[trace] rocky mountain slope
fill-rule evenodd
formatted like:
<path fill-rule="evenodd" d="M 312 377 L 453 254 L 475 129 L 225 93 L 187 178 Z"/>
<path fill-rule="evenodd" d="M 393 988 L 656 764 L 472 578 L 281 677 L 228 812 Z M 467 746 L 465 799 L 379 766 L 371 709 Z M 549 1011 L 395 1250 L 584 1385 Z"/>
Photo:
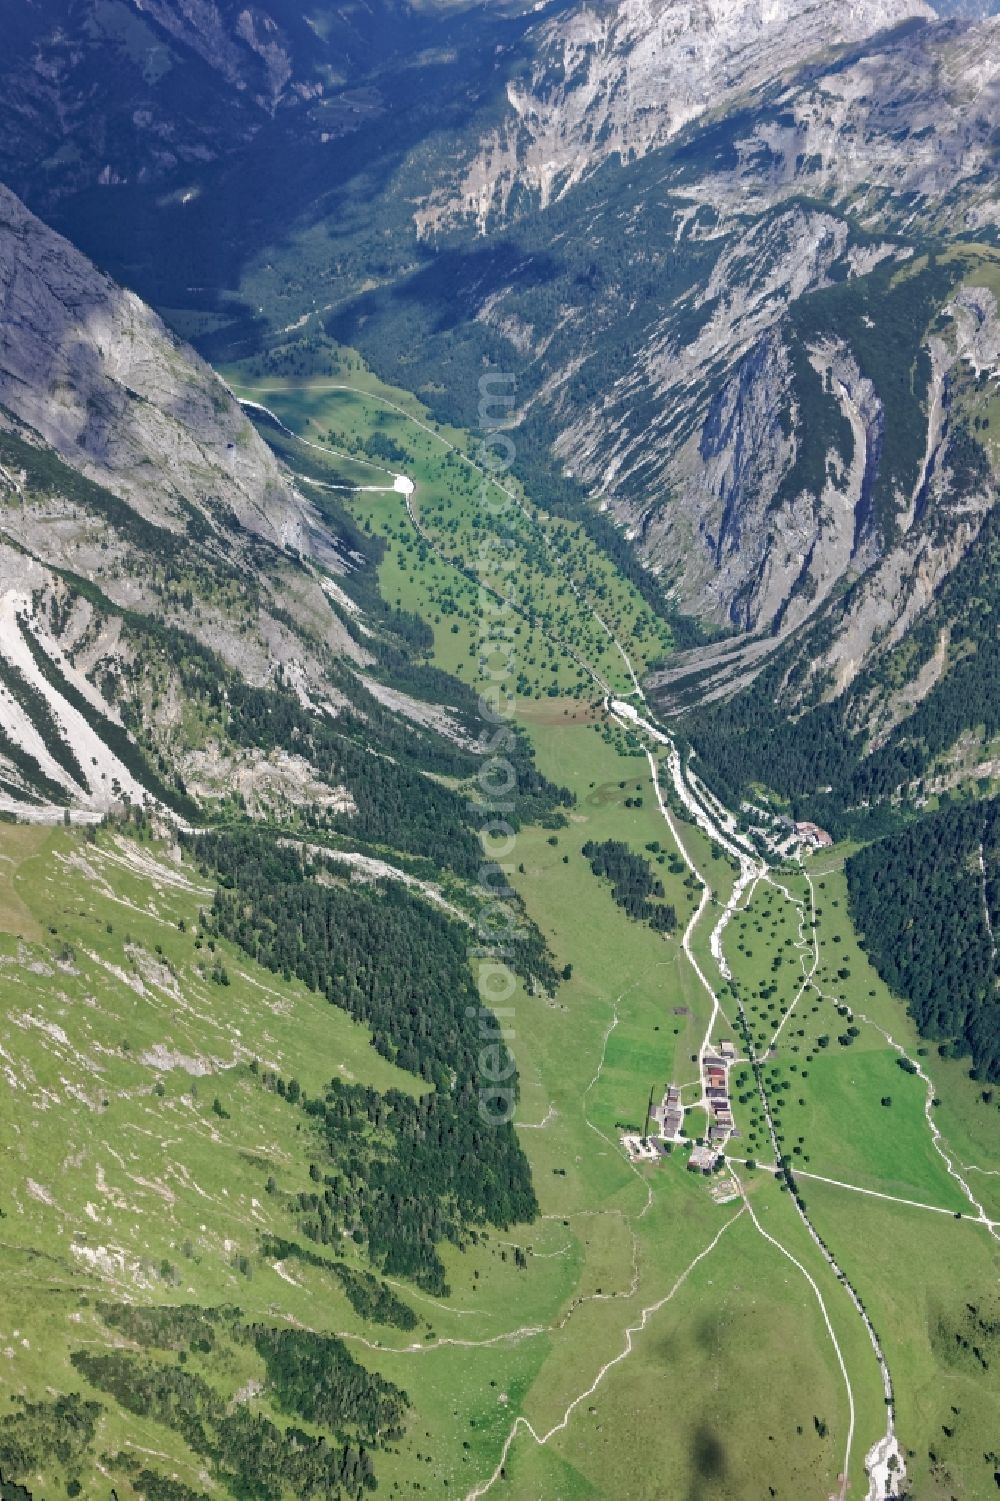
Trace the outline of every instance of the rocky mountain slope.
<path fill-rule="evenodd" d="M 184 349 L 151 310 L 99 272 L 75 249 L 36 219 L 9 191 L 0 186 L 0 405 L 38 433 L 62 458 L 91 479 L 116 491 L 151 522 L 177 530 L 197 512 L 206 526 L 228 521 L 279 546 L 306 552 L 330 547 L 307 506 L 216 375 L 189 349 Z"/>
<path fill-rule="evenodd" d="M 418 808 L 427 799 L 460 828 L 457 801 L 421 782 L 430 765 L 461 775 L 474 765 L 458 722 L 374 681 L 385 653 L 405 661 L 406 650 L 384 618 L 365 624 L 365 611 L 344 592 L 372 563 L 371 545 L 320 489 L 310 501 L 253 429 L 227 386 L 146 307 L 0 190 L 0 808 L 44 821 L 76 813 L 91 820 L 128 802 L 168 810 L 187 823 L 229 799 L 245 810 L 273 815 L 311 808 L 320 822 L 362 826 L 378 802 L 370 783 L 376 769 Z M 377 769 L 366 749 L 374 736 L 395 749 L 397 770 Z M 364 604 L 379 604 L 371 583 L 365 583 Z"/>
<path fill-rule="evenodd" d="M 483 355 L 519 375 L 521 469 L 550 504 L 593 508 L 615 523 L 673 604 L 738 637 L 670 665 L 661 682 L 671 706 L 735 691 L 781 646 L 808 629 L 803 659 L 783 700 L 791 711 L 808 695 L 840 696 L 898 647 L 969 551 L 996 503 L 998 223 L 995 141 L 1000 113 L 998 21 L 932 22 L 877 37 L 781 81 L 751 105 L 736 104 L 630 163 L 592 163 L 542 204 L 526 165 L 512 224 L 438 234 L 435 254 L 390 292 L 369 292 L 335 314 L 328 326 L 347 342 L 357 341 L 397 379 L 442 387 L 441 408 L 465 416 L 462 395 Z M 852 720 L 877 738 L 922 700 L 936 670 L 922 655 L 891 692 L 859 687 Z"/>
<path fill-rule="evenodd" d="M 381 11 L 383 68 L 336 30 L 314 42 L 278 7 L 256 17 L 254 37 L 280 35 L 291 70 L 273 97 L 244 70 L 236 90 L 257 114 L 251 157 L 217 132 L 207 163 L 165 164 L 162 193 L 144 165 L 129 167 L 130 184 L 80 190 L 65 160 L 46 178 L 75 234 L 108 245 L 99 206 L 113 203 L 139 280 L 159 285 L 171 318 L 212 350 L 261 351 L 261 370 L 310 372 L 322 333 L 361 349 L 384 377 L 429 396 L 441 415 L 474 427 L 477 378 L 485 358 L 518 375 L 518 472 L 541 504 L 580 515 L 660 606 L 736 638 L 670 665 L 660 685 L 670 706 L 731 693 L 805 632 L 812 667 L 791 673 L 790 707 L 803 694 L 844 695 L 898 647 L 974 543 L 996 500 L 996 455 L 988 437 L 996 390 L 996 134 L 1000 104 L 997 20 L 942 20 L 921 0 L 822 8 L 804 0 L 786 8 L 623 1 L 609 6 L 558 5 L 526 24 L 431 5 L 405 21 L 443 44 L 416 55 L 401 95 L 400 32 Z M 212 66 L 226 71 L 229 45 L 253 50 L 236 10 L 206 5 L 171 12 L 175 75 L 193 85 L 209 62 L 206 38 L 226 32 Z M 360 110 L 333 156 L 318 145 L 344 81 L 312 93 L 297 82 L 328 65 L 335 44 L 378 93 L 377 119 Z M 934 670 L 925 660 L 889 694 L 860 686 L 852 717 L 878 736 L 923 698 Z M 233 513 L 273 543 L 310 534 L 307 551 L 324 545 L 312 511 L 279 500 L 266 523 L 241 491 Z M 240 445 L 197 457 L 238 492 Z M 89 474 L 108 481 L 98 417 L 87 425 Z M 148 258 L 151 224 L 178 254 Z M 255 189 L 254 161 L 266 165 L 267 192 Z M 267 245 L 245 269 L 250 245 Z"/>
<path fill-rule="evenodd" d="M 161 185 L 171 193 L 175 175 L 195 173 L 261 142 L 269 151 L 289 133 L 302 149 L 318 148 L 368 127 L 392 108 L 401 74 L 412 79 L 418 64 L 438 65 L 468 32 L 468 0 L 377 0 L 326 7 L 312 15 L 286 0 L 251 6 L 232 0 L 46 0 L 45 4 L 21 6 L 9 19 L 0 69 L 4 139 L 0 146 L 0 176 L 47 214 L 68 196 L 97 187 Z M 517 0 L 491 6 L 492 19 L 501 27 L 532 7 Z"/>
<path fill-rule="evenodd" d="M 962 816 L 961 840 L 871 857 L 865 943 L 888 972 L 877 870 L 897 858 L 891 937 L 909 947 L 907 889 L 931 876 L 923 929 L 951 911 L 953 971 L 920 949 L 924 1046 L 856 942 L 836 853 L 770 881 L 748 842 L 793 850 L 789 814 L 863 843 L 960 782 L 959 813 L 1000 779 L 1000 241 L 996 184 L 999 23 L 935 22 L 922 4 L 554 3 L 529 22 L 521 6 L 370 0 L 297 12 L 287 0 L 58 0 L 19 9 L 0 68 L 0 163 L 73 233 L 65 240 L 0 188 L 0 1043 L 2 1158 L 0 1500 L 200 1501 L 398 1495 L 646 1494 L 666 1474 L 679 1494 L 890 1494 L 904 1485 L 970 1497 L 994 1478 L 986 1368 L 1000 1323 L 984 1299 L 996 1235 L 994 1030 L 969 1026 L 967 936 L 995 974 L 996 827 Z M 692 1140 L 710 1117 L 690 1069 L 724 1030 L 755 1067 L 731 1078 L 745 1184 L 688 1172 L 682 1142 L 648 1168 L 616 1150 L 660 1074 L 683 1081 Z M 653 1332 L 633 1340 L 640 1305 L 696 1373 L 623 1470 L 618 1439 L 663 1371 Z M 691 922 L 739 875 L 704 963 L 694 963 Z M 243 357 L 220 377 L 169 326 Z M 677 741 L 638 733 L 638 679 Z M 781 1218 L 810 1257 L 810 1286 L 790 1277 Z M 685 1346 L 692 1310 L 700 1297 L 723 1333 Z M 485 473 L 490 448 L 515 468 L 503 505 Z M 555 1400 L 551 1447 L 520 1432 Z M 102 245 L 121 285 L 72 245 Z M 165 321 L 125 285 L 157 289 Z M 505 822 L 483 824 L 483 796 L 499 799 Z M 772 1372 L 760 1414 L 745 1398 Z"/>
<path fill-rule="evenodd" d="M 506 116 L 479 144 L 455 189 L 447 188 L 417 215 L 425 230 L 468 215 L 482 228 L 523 208 L 526 199 L 544 206 L 610 158 L 634 159 L 670 142 L 686 125 L 780 86 L 782 80 L 829 58 L 832 52 L 910 22 L 934 17 L 926 0 L 869 0 L 833 7 L 805 0 L 789 4 L 761 0 L 734 6 L 730 0 L 620 0 L 612 5 L 582 5 L 540 27 L 522 75 L 508 83 Z"/>

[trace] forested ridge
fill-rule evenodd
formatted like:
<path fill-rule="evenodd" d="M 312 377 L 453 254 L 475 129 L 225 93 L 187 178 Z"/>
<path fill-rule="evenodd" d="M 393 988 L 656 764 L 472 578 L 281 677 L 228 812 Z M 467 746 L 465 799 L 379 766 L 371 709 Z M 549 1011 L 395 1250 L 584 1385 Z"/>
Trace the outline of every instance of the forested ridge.
<path fill-rule="evenodd" d="M 47 1400 L 30 1401 L 18 1393 L 11 1393 L 7 1410 L 0 1419 L 0 1477 L 7 1477 L 12 1483 L 16 1476 L 30 1474 L 54 1457 L 71 1475 L 81 1463 L 96 1434 L 101 1408 L 97 1402 L 83 1399 L 78 1393 L 54 1396 Z M 12 1497 L 19 1495 L 13 1483 L 10 1488 Z"/>
<path fill-rule="evenodd" d="M 322 1496 L 327 1501 L 351 1501 L 378 1487 L 371 1454 L 403 1437 L 410 1402 L 405 1391 L 358 1363 L 340 1338 L 304 1329 L 247 1322 L 239 1307 L 186 1304 L 149 1307 L 103 1302 L 96 1309 L 107 1328 L 130 1343 L 112 1351 L 76 1350 L 71 1357 L 74 1368 L 95 1388 L 114 1397 L 126 1410 L 170 1426 L 214 1471 L 216 1480 L 238 1501 L 262 1501 L 290 1489 L 301 1501 Z M 145 1501 L 201 1501 L 201 1494 L 149 1469 L 138 1455 L 127 1451 L 108 1457 L 111 1470 L 126 1473 Z M 254 1350 L 261 1361 L 261 1379 L 228 1401 L 216 1383 L 219 1374 L 231 1370 L 235 1346 Z M 101 1407 L 74 1396 L 51 1405 L 66 1427 L 67 1416 L 84 1429 L 79 1442 L 92 1441 Z M 294 1421 L 285 1428 L 260 1407 Z M 294 1419 L 321 1430 L 320 1434 L 303 1432 Z"/>
<path fill-rule="evenodd" d="M 382 882 L 375 889 L 348 882 L 344 866 L 319 850 L 250 826 L 193 836 L 187 841 L 206 874 L 218 879 L 211 920 L 220 932 L 273 972 L 296 976 L 372 1028 L 377 1049 L 391 1060 L 435 1082 L 451 1075 L 457 1038 L 469 1033 L 468 1018 L 455 1019 L 469 998 L 468 933 L 457 921 L 395 881 Z M 502 933 L 506 960 L 530 984 L 552 991 L 559 982 L 543 938 L 515 896 L 496 886 L 497 868 L 484 861 L 481 871 L 494 899 L 507 904 L 511 921 Z M 445 1007 L 454 1020 L 429 1036 L 426 1010 Z"/>
<path fill-rule="evenodd" d="M 271 1394 L 278 1408 L 307 1421 L 318 1420 L 331 1428 L 331 1438 L 313 1435 L 293 1424 L 285 1429 L 251 1404 L 227 1402 L 215 1385 L 187 1366 L 118 1350 L 101 1353 L 81 1348 L 71 1354 L 72 1365 L 83 1378 L 135 1416 L 154 1420 L 176 1431 L 193 1452 L 209 1463 L 218 1482 L 241 1501 L 267 1501 L 286 1490 L 303 1499 L 321 1495 L 329 1501 L 358 1501 L 377 1486 L 370 1449 L 398 1436 L 407 1401 L 405 1394 L 357 1364 L 338 1340 L 301 1331 L 237 1327 L 231 1333 L 238 1342 L 252 1342 L 263 1357 Z M 305 1386 L 322 1371 L 317 1387 Z"/>
<path fill-rule="evenodd" d="M 322 1161 L 313 1177 L 314 1187 L 284 1196 L 285 1205 L 301 1232 L 319 1244 L 337 1247 L 348 1234 L 387 1275 L 408 1277 L 426 1292 L 445 1297 L 449 1291 L 437 1245 L 446 1239 L 460 1245 L 486 1224 L 502 1227 L 534 1220 L 538 1210 L 528 1165 L 509 1120 L 484 1116 L 480 1108 L 497 1109 L 488 1081 L 477 1086 L 471 1079 L 449 1091 L 428 1093 L 417 1099 L 395 1090 L 386 1093 L 332 1079 L 323 1097 L 304 1097 L 296 1082 L 265 1071 L 261 1083 L 294 1102 L 319 1129 L 317 1144 Z"/>
<path fill-rule="evenodd" d="M 447 1291 L 437 1243 L 445 1238 L 459 1241 L 473 1226 L 532 1220 L 538 1211 L 528 1165 L 508 1117 L 517 1093 L 517 1073 L 490 1012 L 483 1010 L 468 959 L 470 933 L 459 923 L 392 881 L 371 888 L 347 883 L 335 864 L 257 830 L 198 836 L 191 842 L 205 872 L 215 872 L 220 882 L 205 930 L 230 939 L 269 970 L 298 978 L 370 1028 L 376 1050 L 426 1081 L 429 1089 L 420 1098 L 332 1081 L 323 1098 L 306 1098 L 297 1082 L 263 1070 L 260 1081 L 307 1114 L 319 1132 L 325 1162 L 315 1170 L 314 1189 L 287 1197 L 287 1207 L 302 1232 L 320 1244 L 338 1245 L 345 1232 L 365 1246 L 373 1264 L 439 1295 Z M 492 1071 L 503 1083 L 482 1074 L 485 1036 Z"/>
<path fill-rule="evenodd" d="M 1000 1081 L 1000 973 L 996 937 L 1000 927 L 1000 800 L 947 807 L 857 852 L 846 866 L 852 913 L 873 963 L 887 983 L 906 1000 L 922 1035 L 941 1043 L 949 1056 L 971 1056 L 974 1076 L 992 1082 Z"/>
<path fill-rule="evenodd" d="M 269 1235 L 260 1242 L 260 1254 L 271 1260 L 297 1260 L 331 1273 L 338 1279 L 351 1305 L 359 1316 L 368 1322 L 380 1323 L 406 1330 L 415 1328 L 418 1321 L 415 1312 L 382 1281 L 370 1274 L 315 1252 L 297 1243 Z"/>

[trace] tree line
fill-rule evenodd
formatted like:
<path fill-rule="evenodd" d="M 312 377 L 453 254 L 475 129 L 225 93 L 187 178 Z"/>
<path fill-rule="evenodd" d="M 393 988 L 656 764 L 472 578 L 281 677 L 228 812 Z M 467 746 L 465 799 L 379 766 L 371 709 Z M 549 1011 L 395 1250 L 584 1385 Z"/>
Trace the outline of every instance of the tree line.
<path fill-rule="evenodd" d="M 971 1057 L 973 1077 L 1000 1082 L 1000 969 L 995 938 L 1000 929 L 1000 799 L 948 807 L 859 851 L 846 864 L 851 910 L 872 962 L 888 985 L 906 1000 L 922 1035 L 940 1043 L 947 1056 Z"/>
<path fill-rule="evenodd" d="M 459 1241 L 471 1226 L 529 1221 L 538 1213 L 528 1165 L 507 1115 L 517 1095 L 517 1071 L 490 1012 L 483 1009 L 468 960 L 469 934 L 462 925 L 394 881 L 367 888 L 344 883 L 335 864 L 261 831 L 195 836 L 191 842 L 202 867 L 220 881 L 211 909 L 202 915 L 205 932 L 233 941 L 266 969 L 300 980 L 370 1028 L 375 1049 L 425 1082 L 428 1090 L 418 1098 L 395 1090 L 385 1093 L 333 1080 L 323 1097 L 306 1099 L 298 1083 L 263 1071 L 261 1081 L 309 1116 L 319 1129 L 326 1160 L 312 1187 L 287 1204 L 301 1230 L 317 1243 L 336 1246 L 346 1231 L 366 1246 L 374 1266 L 410 1278 L 439 1295 L 447 1291 L 437 1243 L 446 1238 Z"/>
<path fill-rule="evenodd" d="M 623 841 L 609 840 L 602 842 L 587 841 L 581 852 L 589 861 L 594 874 L 611 882 L 613 900 L 634 920 L 648 923 L 657 932 L 672 933 L 677 925 L 676 909 L 665 901 L 665 889 L 648 860 L 634 853 Z"/>

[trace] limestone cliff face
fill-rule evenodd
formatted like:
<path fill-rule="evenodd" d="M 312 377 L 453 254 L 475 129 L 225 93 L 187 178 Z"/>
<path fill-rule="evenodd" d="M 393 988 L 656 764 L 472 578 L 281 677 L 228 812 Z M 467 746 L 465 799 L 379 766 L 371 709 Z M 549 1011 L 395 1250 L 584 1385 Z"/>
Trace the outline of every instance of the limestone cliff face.
<path fill-rule="evenodd" d="M 188 758 L 188 710 L 183 672 L 168 650 L 126 623 L 151 618 L 198 641 L 241 680 L 256 686 L 287 682 L 306 701 L 335 711 L 346 701 L 333 676 L 369 661 L 332 606 L 323 581 L 348 566 L 345 551 L 250 424 L 226 384 L 135 295 L 124 291 L 0 187 L 0 668 L 15 682 L 0 708 L 0 807 L 14 808 L 40 795 L 45 806 L 59 786 L 90 816 L 153 785 L 100 725 L 121 721 L 105 687 L 132 698 L 132 718 L 151 753 L 186 774 L 198 766 Z M 23 635 L 28 618 L 54 661 L 76 661 L 83 675 L 70 688 L 89 699 L 98 726 L 40 671 Z M 59 729 L 86 750 L 87 770 L 74 781 L 46 743 Z M 50 704 L 35 723 L 38 693 Z"/>
<path fill-rule="evenodd" d="M 930 20 L 935 14 L 926 0 L 858 0 L 833 6 L 820 0 L 618 0 L 610 5 L 580 5 L 539 28 L 524 75 L 508 86 L 508 116 L 483 139 L 459 181 L 418 212 L 418 223 L 425 229 L 471 215 L 481 226 L 506 218 L 513 200 L 522 201 L 525 190 L 543 207 L 611 156 L 631 160 L 670 142 L 688 124 L 755 94 L 839 48 L 912 21 Z"/>
<path fill-rule="evenodd" d="M 814 294 L 852 281 L 862 287 L 879 267 L 920 268 L 924 235 L 991 238 L 1000 220 L 992 142 L 1000 117 L 1000 21 L 971 26 L 940 22 L 860 48 L 856 57 L 809 69 L 750 109 L 738 109 L 632 172 L 634 192 L 613 197 L 580 185 L 545 213 L 572 225 L 568 206 L 583 193 L 589 206 L 576 229 L 599 267 L 604 244 L 624 237 L 631 265 L 649 264 L 647 311 L 671 264 L 699 266 L 683 294 L 665 299 L 637 337 L 630 325 L 628 360 L 608 360 L 622 327 L 634 322 L 635 299 L 608 296 L 559 308 L 572 339 L 520 313 L 517 286 L 490 289 L 479 316 L 541 373 L 531 404 L 547 408 L 560 458 L 632 540 L 684 609 L 738 631 L 787 633 L 815 615 L 836 592 L 884 558 L 893 532 L 918 530 L 937 482 L 933 459 L 957 413 L 952 407 L 961 372 L 975 366 L 983 383 L 996 378 L 985 352 L 994 328 L 973 275 L 965 280 L 948 316 L 947 341 L 915 328 L 908 358 L 931 362 L 922 432 L 911 439 L 925 456 L 911 487 L 895 491 L 880 515 L 871 503 L 889 419 L 851 344 L 827 334 L 796 350 L 838 408 L 842 439 L 807 480 L 797 472 L 801 372 L 793 379 L 794 310 Z M 600 361 L 614 373 L 603 385 L 585 376 Z M 864 316 L 876 330 L 884 311 L 877 300 Z M 898 342 L 903 330 L 893 323 L 881 337 Z M 860 633 L 844 660 L 860 659 Z M 872 612 L 870 638 L 886 627 Z"/>
<path fill-rule="evenodd" d="M 245 529 L 277 545 L 302 551 L 325 546 L 309 508 L 245 417 L 227 387 L 191 349 L 183 345 L 139 298 L 118 287 L 0 186 L 0 404 L 33 429 L 69 464 L 119 495 L 151 520 L 176 530 L 184 526 L 194 507 L 211 525 L 229 516 Z"/>
<path fill-rule="evenodd" d="M 818 374 L 837 394 L 852 431 L 853 457 L 848 468 L 832 469 L 818 506 L 803 494 L 767 515 L 753 503 L 742 511 L 743 542 L 759 565 L 742 597 L 770 630 L 740 636 L 687 655 L 658 677 L 656 684 L 667 707 L 682 707 L 695 674 L 703 701 L 723 696 L 742 686 L 777 648 L 791 666 L 785 682 L 786 705 L 793 710 L 804 700 L 841 699 L 850 705 L 851 726 L 865 730 L 876 746 L 930 693 L 949 665 L 950 619 L 938 596 L 952 573 L 965 562 L 1000 499 L 1000 447 L 989 435 L 988 414 L 1000 383 L 1000 312 L 994 291 L 975 281 L 993 279 L 988 264 L 952 293 L 926 346 L 930 368 L 922 456 L 911 493 L 900 493 L 892 535 L 879 535 L 868 519 L 869 478 L 884 449 L 887 415 L 872 382 L 863 376 L 848 345 L 836 340 L 814 347 L 812 358 Z M 720 436 L 729 459 L 753 433 L 735 391 L 727 396 Z M 937 650 L 912 668 L 907 659 L 909 632 L 929 619 L 937 634 Z M 979 460 L 969 465 L 966 455 L 970 431 L 980 437 Z M 781 564 L 793 553 L 800 574 L 782 576 Z M 988 574 L 976 586 L 989 598 L 996 584 Z M 724 576 L 724 564 L 705 580 L 706 592 Z M 868 671 L 894 658 L 897 666 L 886 674 Z M 743 493 L 760 494 L 752 482 Z"/>
<path fill-rule="evenodd" d="M 152 19 L 169 35 L 189 47 L 230 84 L 241 90 L 248 90 L 261 106 L 269 110 L 275 109 L 294 71 L 293 51 L 276 18 L 263 7 L 222 3 L 218 0 L 136 0 L 138 10 Z"/>
<path fill-rule="evenodd" d="M 239 788 L 252 810 L 288 813 L 305 801 L 345 814 L 356 806 L 335 779 L 307 758 L 308 746 L 276 747 L 271 733 L 229 736 L 226 703 L 245 689 L 272 689 L 276 702 L 298 704 L 320 718 L 372 704 L 360 673 L 373 659 L 336 605 L 343 594 L 332 575 L 368 561 L 317 514 L 248 421 L 228 387 L 133 294 L 125 292 L 0 187 L 0 811 L 51 821 L 67 810 L 91 820 L 126 800 L 154 803 L 187 819 L 195 815 L 191 796 L 218 799 Z M 397 694 L 391 712 L 427 719 L 427 708 Z M 432 728 L 458 734 L 443 713 Z"/>

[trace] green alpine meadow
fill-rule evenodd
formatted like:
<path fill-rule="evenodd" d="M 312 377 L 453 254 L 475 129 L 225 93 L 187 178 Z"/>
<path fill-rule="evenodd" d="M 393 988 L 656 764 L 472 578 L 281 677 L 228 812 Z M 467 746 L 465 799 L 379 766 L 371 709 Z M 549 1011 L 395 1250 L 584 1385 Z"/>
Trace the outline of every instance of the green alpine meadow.
<path fill-rule="evenodd" d="M 0 1501 L 987 1501 L 1000 1487 L 1000 192 L 1000 18 L 995 0 L 761 0 L 317 0 L 304 11 L 285 0 L 41 0 L 7 9 L 0 87 Z"/>

